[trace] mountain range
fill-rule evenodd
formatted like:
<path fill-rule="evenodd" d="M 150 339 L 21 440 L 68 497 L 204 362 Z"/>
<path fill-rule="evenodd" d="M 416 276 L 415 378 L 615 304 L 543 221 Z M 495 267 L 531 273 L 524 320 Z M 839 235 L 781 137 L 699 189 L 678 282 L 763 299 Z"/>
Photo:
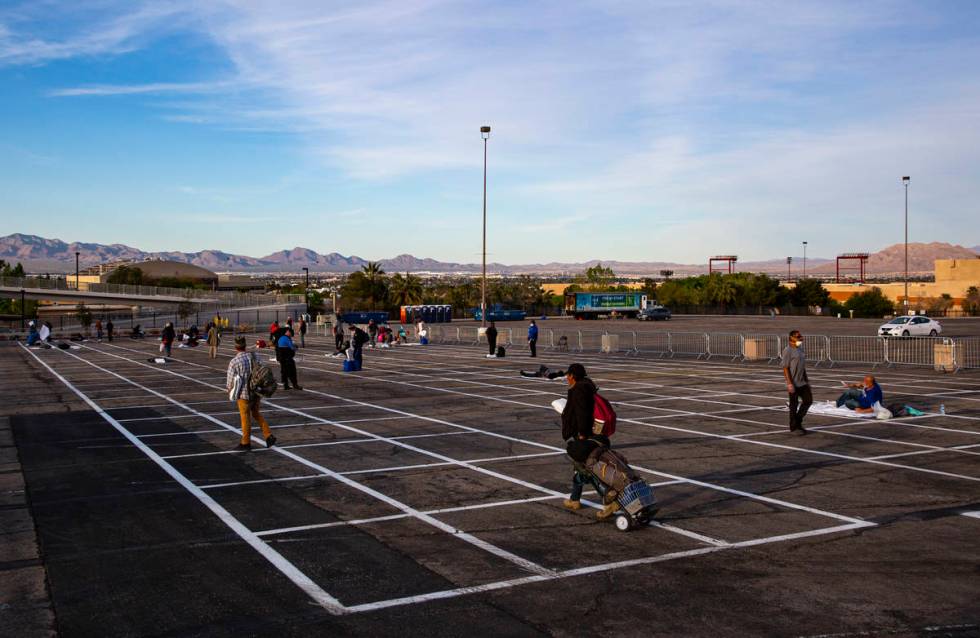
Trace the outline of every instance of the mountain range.
<path fill-rule="evenodd" d="M 124 245 L 70 242 L 17 233 L 0 238 L 0 258 L 10 263 L 20 262 L 28 272 L 74 272 L 76 251 L 82 267 L 117 261 L 170 260 L 194 264 L 218 272 L 296 272 L 306 266 L 311 272 L 347 273 L 359 270 L 369 261 L 357 256 L 345 256 L 335 252 L 324 254 L 302 247 L 277 251 L 260 258 L 227 253 L 219 250 L 148 252 Z M 496 274 L 559 274 L 578 273 L 599 263 L 622 275 L 657 275 L 662 270 L 673 270 L 675 275 L 687 275 L 707 272 L 707 264 L 684 264 L 668 262 L 641 262 L 606 260 L 591 260 L 577 263 L 555 262 L 523 265 L 487 264 L 488 272 Z M 950 258 L 969 259 L 980 255 L 980 245 L 970 248 L 946 243 L 909 243 L 909 271 L 918 274 L 932 272 L 934 259 Z M 479 273 L 482 265 L 447 262 L 401 254 L 391 258 L 378 260 L 387 272 L 444 273 Z M 895 274 L 904 271 L 904 244 L 895 244 L 870 255 L 866 270 L 871 275 Z M 737 262 L 735 270 L 784 274 L 787 269 L 785 257 L 766 261 Z M 808 257 L 807 272 L 815 274 L 832 274 L 835 268 L 834 259 Z M 792 272 L 802 271 L 802 257 L 793 257 Z"/>

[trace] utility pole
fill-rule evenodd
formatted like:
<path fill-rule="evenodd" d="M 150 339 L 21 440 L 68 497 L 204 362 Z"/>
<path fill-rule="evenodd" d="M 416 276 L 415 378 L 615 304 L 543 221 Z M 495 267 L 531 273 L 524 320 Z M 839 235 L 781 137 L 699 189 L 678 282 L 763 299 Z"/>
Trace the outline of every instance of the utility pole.
<path fill-rule="evenodd" d="M 904 296 L 905 314 L 908 314 L 909 303 L 908 280 L 909 282 L 908 263 L 908 188 L 910 180 L 910 176 L 903 176 L 902 180 L 905 188 L 905 192 L 904 241 Z"/>
<path fill-rule="evenodd" d="M 484 142 L 484 160 L 483 183 L 483 239 L 482 262 L 481 301 L 481 326 L 485 329 L 487 312 L 486 295 L 486 235 L 487 215 L 486 211 L 487 191 L 487 141 L 491 130 L 491 126 L 482 126 L 480 129 L 482 138 Z"/>

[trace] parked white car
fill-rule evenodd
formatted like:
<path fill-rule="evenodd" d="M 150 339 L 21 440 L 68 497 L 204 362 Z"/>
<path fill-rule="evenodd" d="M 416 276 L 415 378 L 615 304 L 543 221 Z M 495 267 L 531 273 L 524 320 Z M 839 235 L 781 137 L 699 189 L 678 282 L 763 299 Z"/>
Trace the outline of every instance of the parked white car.
<path fill-rule="evenodd" d="M 939 322 L 924 316 L 899 316 L 885 324 L 881 325 L 878 332 L 879 336 L 938 336 L 942 331 L 942 327 Z"/>

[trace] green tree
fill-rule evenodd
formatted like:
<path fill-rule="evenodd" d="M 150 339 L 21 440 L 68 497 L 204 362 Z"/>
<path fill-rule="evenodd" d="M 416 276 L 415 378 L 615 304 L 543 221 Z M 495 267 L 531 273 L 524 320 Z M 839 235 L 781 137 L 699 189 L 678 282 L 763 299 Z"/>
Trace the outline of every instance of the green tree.
<path fill-rule="evenodd" d="M 843 306 L 848 311 L 853 311 L 855 317 L 870 318 L 880 318 L 888 314 L 894 313 L 894 305 L 882 292 L 880 288 L 875 287 L 867 291 L 856 294 L 849 298 Z"/>
<path fill-rule="evenodd" d="M 93 318 L 91 312 L 84 303 L 79 303 L 76 308 L 75 317 L 84 329 L 84 333 L 88 336 Z"/>
<path fill-rule="evenodd" d="M 642 293 L 646 295 L 651 303 L 652 302 L 657 299 L 657 292 L 658 286 L 656 281 L 652 278 L 645 278 L 643 281 Z"/>
<path fill-rule="evenodd" d="M 134 266 L 121 265 L 111 272 L 107 277 L 106 282 L 111 284 L 124 285 L 140 285 L 144 283 L 142 270 Z"/>
<path fill-rule="evenodd" d="M 22 265 L 19 261 L 17 265 L 12 267 L 9 263 L 4 260 L 0 260 L 0 276 L 21 278 L 25 276 L 25 272 Z"/>
<path fill-rule="evenodd" d="M 396 273 L 390 280 L 388 290 L 389 298 L 394 306 L 415 305 L 422 303 L 424 293 L 424 289 L 421 281 L 418 277 L 407 273 L 403 277 L 400 273 Z"/>
<path fill-rule="evenodd" d="M 829 305 L 830 297 L 830 293 L 824 288 L 820 282 L 814 279 L 801 279 L 791 291 L 789 296 L 791 305 L 799 307 L 813 307 L 811 306 L 825 307 Z"/>
<path fill-rule="evenodd" d="M 980 289 L 976 286 L 970 286 L 967 290 L 962 306 L 964 311 L 971 316 L 975 316 L 980 315 Z"/>
<path fill-rule="evenodd" d="M 181 320 L 182 324 L 186 323 L 186 319 L 195 312 L 195 304 L 188 298 L 186 298 L 177 305 L 176 313 Z"/>
<path fill-rule="evenodd" d="M 611 268 L 603 267 L 601 263 L 597 263 L 596 265 L 587 269 L 580 278 L 581 282 L 587 284 L 590 290 L 595 291 L 599 291 L 607 289 L 615 279 L 615 274 Z"/>

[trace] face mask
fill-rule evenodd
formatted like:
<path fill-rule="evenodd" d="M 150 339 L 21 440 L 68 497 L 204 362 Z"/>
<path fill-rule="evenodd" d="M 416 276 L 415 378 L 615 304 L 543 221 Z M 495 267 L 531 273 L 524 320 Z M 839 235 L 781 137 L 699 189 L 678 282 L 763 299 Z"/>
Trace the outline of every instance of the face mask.
<path fill-rule="evenodd" d="M 795 342 L 798 347 L 803 345 L 804 342 L 802 338 L 799 338 L 795 340 Z"/>

